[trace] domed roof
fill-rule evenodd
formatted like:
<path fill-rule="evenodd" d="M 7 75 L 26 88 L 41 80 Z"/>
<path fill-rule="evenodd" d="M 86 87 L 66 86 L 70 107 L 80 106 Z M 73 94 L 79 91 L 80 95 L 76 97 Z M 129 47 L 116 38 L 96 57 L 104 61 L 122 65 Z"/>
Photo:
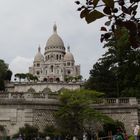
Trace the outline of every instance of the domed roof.
<path fill-rule="evenodd" d="M 64 56 L 64 61 L 74 61 L 74 59 L 73 55 L 70 51 L 70 47 L 68 47 L 68 52 L 66 52 L 66 54 Z"/>
<path fill-rule="evenodd" d="M 51 35 L 46 44 L 46 47 L 64 47 L 64 45 L 63 41 L 59 35 L 57 33 L 57 28 L 56 23 L 53 27 L 53 35 Z"/>
<path fill-rule="evenodd" d="M 42 48 L 38 47 L 38 52 L 35 56 L 34 61 L 44 61 L 44 58 L 42 54 L 41 53 L 41 49 Z"/>

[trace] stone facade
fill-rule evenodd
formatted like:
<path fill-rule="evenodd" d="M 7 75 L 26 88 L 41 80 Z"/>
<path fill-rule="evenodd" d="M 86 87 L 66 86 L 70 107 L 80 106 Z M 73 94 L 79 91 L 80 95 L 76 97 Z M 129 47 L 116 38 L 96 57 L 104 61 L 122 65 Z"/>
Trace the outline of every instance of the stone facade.
<path fill-rule="evenodd" d="M 34 92 L 42 92 L 47 88 L 48 88 L 52 91 L 50 92 L 56 92 L 62 89 L 68 89 L 73 90 L 80 89 L 82 83 L 81 82 L 73 83 L 68 83 L 64 82 L 60 83 L 62 82 L 57 83 L 41 82 L 20 82 L 22 83 L 18 82 L 12 82 L 14 83 L 10 82 L 12 83 L 7 83 L 6 86 L 6 91 L 14 94 L 15 93 L 17 92 L 24 93 L 28 92 L 30 89 L 34 90 Z"/>
<path fill-rule="evenodd" d="M 53 125 L 54 123 L 54 113 L 58 107 L 58 103 L 53 100 L 53 103 L 52 100 L 43 101 L 37 100 L 39 101 L 27 101 L 19 100 L 18 98 L 18 101 L 12 100 L 14 101 L 9 100 L 3 101 L 0 100 L 0 125 L 3 125 L 5 129 L 8 136 L 12 136 L 14 134 L 18 132 L 19 128 L 23 127 L 26 124 L 32 125 L 36 127 L 41 131 L 45 128 L 46 125 Z"/>
<path fill-rule="evenodd" d="M 115 120 L 118 120 L 124 123 L 126 130 L 126 132 L 129 134 L 127 135 L 132 135 L 133 133 L 133 129 L 135 125 L 140 123 L 139 119 L 140 117 L 139 112 L 140 104 L 139 100 L 138 100 L 135 98 L 123 98 L 117 99 L 113 98 L 115 99 L 107 99 L 103 102 L 105 103 L 99 103 L 99 104 L 94 106 L 94 108 L 95 108 L 105 114 L 109 116 Z"/>
<path fill-rule="evenodd" d="M 66 53 L 65 48 L 63 41 L 59 35 L 57 33 L 57 27 L 55 24 L 53 28 L 53 33 L 48 40 L 46 44 L 45 49 L 44 55 L 41 54 L 41 49 L 39 46 L 38 50 L 37 54 L 36 54 L 34 59 L 33 66 L 29 68 L 29 73 L 34 74 L 32 75 L 37 76 L 40 81 L 47 81 L 51 82 L 55 81 L 59 82 L 60 81 L 64 81 L 69 77 L 76 77 L 80 76 L 80 65 L 75 65 L 75 62 L 73 54 L 70 52 L 70 48 L 69 46 Z"/>
<path fill-rule="evenodd" d="M 5 127 L 7 135 L 11 136 L 17 132 L 19 128 L 24 126 L 27 123 L 31 125 L 35 126 L 40 129 L 41 132 L 47 124 L 55 124 L 54 115 L 55 111 L 58 109 L 59 105 L 60 105 L 58 100 L 57 99 L 57 94 L 52 94 L 50 90 L 46 89 L 43 93 L 36 93 L 32 90 L 31 90 L 27 93 L 18 93 L 12 94 L 10 93 L 0 94 L 0 125 L 2 125 Z M 117 99 L 113 98 L 115 99 L 105 99 L 101 101 L 103 102 L 97 102 L 97 103 L 93 105 L 93 108 L 100 111 L 116 120 L 122 121 L 124 124 L 126 128 L 128 135 L 131 135 L 133 131 L 133 126 L 137 123 L 139 123 L 139 118 L 140 118 L 139 114 L 140 104 L 139 100 L 136 100 L 136 98 L 123 98 Z"/>

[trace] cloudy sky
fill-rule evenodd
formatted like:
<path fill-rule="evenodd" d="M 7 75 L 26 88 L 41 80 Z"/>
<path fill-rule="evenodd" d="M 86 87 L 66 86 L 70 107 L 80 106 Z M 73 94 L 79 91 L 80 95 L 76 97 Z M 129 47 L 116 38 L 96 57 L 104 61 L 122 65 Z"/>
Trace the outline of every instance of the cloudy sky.
<path fill-rule="evenodd" d="M 8 63 L 13 73 L 22 72 L 28 72 L 28 68 L 32 63 L 38 47 L 40 43 L 42 53 L 44 53 L 45 44 L 50 36 L 52 35 L 53 29 L 52 29 L 55 22 L 56 22 L 58 29 L 58 33 L 64 41 L 65 47 L 70 46 L 73 54 L 75 58 L 76 63 L 81 65 L 81 73 L 85 79 L 89 77 L 89 71 L 97 60 L 103 53 L 104 49 L 102 48 L 103 44 L 100 43 L 100 27 L 103 23 L 102 19 L 92 24 L 87 24 L 84 20 L 80 19 L 79 15 L 80 13 L 75 10 L 79 7 L 74 3 L 74 0 L 0 0 L 0 55 L 0 59 L 4 59 L 6 63 Z"/>

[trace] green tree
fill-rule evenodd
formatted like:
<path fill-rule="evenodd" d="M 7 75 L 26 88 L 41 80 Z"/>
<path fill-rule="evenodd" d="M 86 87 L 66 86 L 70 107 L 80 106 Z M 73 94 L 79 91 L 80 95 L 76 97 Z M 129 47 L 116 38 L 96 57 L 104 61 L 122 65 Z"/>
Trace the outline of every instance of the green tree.
<path fill-rule="evenodd" d="M 115 36 L 103 47 L 107 48 L 107 52 L 99 60 L 93 67 L 93 68 L 90 72 L 90 77 L 85 86 L 85 87 L 89 89 L 93 89 L 106 93 L 106 96 L 109 97 L 129 96 L 133 96 L 140 97 L 139 93 L 140 89 L 139 87 L 140 83 L 140 78 L 139 80 L 140 74 L 140 70 L 139 72 L 140 66 L 140 62 L 139 64 L 140 58 L 140 50 L 138 49 L 133 49 L 128 39 L 129 34 L 127 29 L 123 27 L 118 27 L 118 28 L 115 33 Z"/>
<path fill-rule="evenodd" d="M 90 70 L 90 76 L 88 80 L 86 81 L 84 85 L 86 89 L 92 89 L 96 90 L 100 92 L 104 92 L 106 97 L 114 97 L 118 96 L 116 94 L 117 89 L 116 78 L 114 74 L 114 72 L 113 72 L 108 68 L 110 68 L 110 64 L 106 62 L 96 62 L 96 65 L 95 63 L 92 70 Z"/>
<path fill-rule="evenodd" d="M 83 90 L 77 90 L 73 91 L 65 90 L 63 91 L 61 91 L 60 98 L 61 103 L 61 107 L 60 108 L 56 114 L 56 117 L 57 125 L 63 135 L 64 135 L 71 138 L 73 136 L 75 136 L 80 139 L 82 138 L 84 132 L 86 132 L 90 133 L 91 136 L 93 132 L 93 131 L 90 130 L 98 131 L 96 126 L 101 126 L 106 122 L 113 121 L 110 118 L 94 110 L 94 108 L 90 106 L 98 100 L 99 100 L 98 96 L 99 97 L 103 96 L 103 94 L 95 91 Z M 90 125 L 93 124 L 95 125 Z"/>
<path fill-rule="evenodd" d="M 26 78 L 26 74 L 25 73 L 21 73 L 21 77 L 24 81 Z"/>
<path fill-rule="evenodd" d="M 19 83 L 20 81 L 21 83 L 22 75 L 21 73 L 17 73 L 16 72 L 15 77 L 19 79 Z"/>
<path fill-rule="evenodd" d="M 12 71 L 11 70 L 7 70 L 5 78 L 6 79 L 4 80 L 11 81 L 12 73 Z"/>
<path fill-rule="evenodd" d="M 38 77 L 33 75 L 29 73 L 17 73 L 16 72 L 15 77 L 19 79 L 19 81 L 20 83 L 22 79 L 25 80 L 27 78 L 28 81 L 35 81 L 33 82 L 38 81 Z"/>
<path fill-rule="evenodd" d="M 38 81 L 38 77 L 33 75 L 29 73 L 26 73 L 27 80 L 30 81 L 35 81 L 33 82 Z"/>
<path fill-rule="evenodd" d="M 126 131 L 123 123 L 117 120 L 113 121 L 115 122 L 110 122 L 103 125 L 103 129 L 104 130 L 100 131 L 99 135 L 101 136 L 99 137 L 104 137 L 108 135 L 108 132 L 111 132 L 112 135 L 116 135 L 117 133 L 117 129 L 119 129 L 123 132 L 125 132 Z"/>
<path fill-rule="evenodd" d="M 78 82 L 76 81 L 81 81 L 83 77 L 81 76 L 83 75 L 79 75 L 79 76 L 74 77 L 75 81 Z"/>
<path fill-rule="evenodd" d="M 5 86 L 4 82 L 5 80 L 9 80 L 10 81 L 11 80 L 12 72 L 8 69 L 8 65 L 4 62 L 5 61 L 0 59 L 0 90 L 5 90 Z"/>

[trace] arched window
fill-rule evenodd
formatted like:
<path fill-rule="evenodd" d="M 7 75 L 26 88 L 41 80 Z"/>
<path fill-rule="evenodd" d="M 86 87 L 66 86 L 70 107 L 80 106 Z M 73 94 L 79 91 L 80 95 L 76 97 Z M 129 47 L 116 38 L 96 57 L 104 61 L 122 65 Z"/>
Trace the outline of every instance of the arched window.
<path fill-rule="evenodd" d="M 69 70 L 66 72 L 69 74 L 72 72 Z"/>
<path fill-rule="evenodd" d="M 57 80 L 55 81 L 60 82 L 60 79 L 58 78 L 55 79 Z"/>
<path fill-rule="evenodd" d="M 41 73 L 38 71 L 35 73 L 38 75 Z"/>
<path fill-rule="evenodd" d="M 51 72 L 53 72 L 53 66 L 51 66 Z"/>
<path fill-rule="evenodd" d="M 47 78 L 45 78 L 42 80 L 47 82 Z"/>
<path fill-rule="evenodd" d="M 70 62 L 67 62 L 67 66 L 70 66 Z"/>
<path fill-rule="evenodd" d="M 57 53 L 56 58 L 58 61 L 58 55 Z"/>

